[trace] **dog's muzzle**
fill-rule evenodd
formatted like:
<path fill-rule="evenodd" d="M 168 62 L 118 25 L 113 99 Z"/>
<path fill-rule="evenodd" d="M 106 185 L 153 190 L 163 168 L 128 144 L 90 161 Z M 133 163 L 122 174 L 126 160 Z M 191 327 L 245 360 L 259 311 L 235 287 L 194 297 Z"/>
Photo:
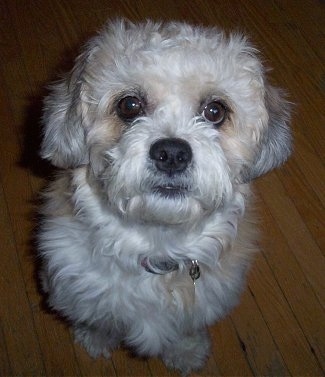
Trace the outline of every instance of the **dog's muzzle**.
<path fill-rule="evenodd" d="M 157 171 L 165 176 L 166 180 L 166 183 L 157 185 L 154 189 L 154 191 L 167 198 L 184 195 L 188 188 L 185 184 L 180 184 L 178 178 L 187 168 L 191 162 L 193 155 L 192 150 L 188 142 L 182 139 L 176 138 L 164 138 L 158 140 L 151 145 L 149 152 L 150 159 L 153 161 Z"/>

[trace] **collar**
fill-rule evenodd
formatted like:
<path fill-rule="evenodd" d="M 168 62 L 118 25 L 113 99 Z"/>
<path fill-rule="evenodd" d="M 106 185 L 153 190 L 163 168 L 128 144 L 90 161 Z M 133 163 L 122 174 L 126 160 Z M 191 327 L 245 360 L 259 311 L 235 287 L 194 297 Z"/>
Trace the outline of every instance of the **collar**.
<path fill-rule="evenodd" d="M 179 262 L 170 258 L 153 257 L 149 258 L 150 257 L 146 257 L 141 260 L 141 266 L 148 272 L 153 274 L 164 275 L 171 272 L 179 270 L 180 263 L 185 265 L 189 267 L 189 274 L 194 283 L 200 276 L 200 268 L 199 264 L 197 260 L 192 260 L 187 258 Z"/>
<path fill-rule="evenodd" d="M 154 257 L 148 258 L 150 257 L 146 257 L 141 260 L 141 266 L 145 268 L 146 271 L 155 274 L 163 275 L 173 271 L 175 271 L 179 269 L 179 263 L 171 258 Z"/>

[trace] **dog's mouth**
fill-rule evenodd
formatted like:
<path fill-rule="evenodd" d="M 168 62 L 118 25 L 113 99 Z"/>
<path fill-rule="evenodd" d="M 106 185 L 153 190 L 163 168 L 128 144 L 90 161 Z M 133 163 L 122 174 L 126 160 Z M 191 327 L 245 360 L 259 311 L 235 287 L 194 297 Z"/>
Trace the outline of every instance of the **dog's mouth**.
<path fill-rule="evenodd" d="M 163 185 L 155 186 L 153 190 L 154 193 L 168 199 L 180 198 L 185 196 L 189 189 L 185 186 L 181 186 L 177 185 L 167 184 L 168 185 Z"/>

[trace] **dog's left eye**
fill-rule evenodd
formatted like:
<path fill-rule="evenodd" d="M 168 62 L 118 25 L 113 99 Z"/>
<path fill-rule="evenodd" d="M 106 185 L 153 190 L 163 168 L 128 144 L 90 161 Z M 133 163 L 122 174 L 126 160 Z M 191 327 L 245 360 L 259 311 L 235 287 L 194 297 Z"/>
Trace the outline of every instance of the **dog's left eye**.
<path fill-rule="evenodd" d="M 225 121 L 227 114 L 227 109 L 225 105 L 222 102 L 218 101 L 213 101 L 209 103 L 204 107 L 204 109 L 202 115 L 207 121 L 212 123 L 217 126 L 221 126 L 221 124 Z"/>
<path fill-rule="evenodd" d="M 139 116 L 143 114 L 143 109 L 142 104 L 139 98 L 131 96 L 127 96 L 127 97 L 121 99 L 118 103 L 117 110 L 120 117 L 125 120 L 132 120 Z"/>

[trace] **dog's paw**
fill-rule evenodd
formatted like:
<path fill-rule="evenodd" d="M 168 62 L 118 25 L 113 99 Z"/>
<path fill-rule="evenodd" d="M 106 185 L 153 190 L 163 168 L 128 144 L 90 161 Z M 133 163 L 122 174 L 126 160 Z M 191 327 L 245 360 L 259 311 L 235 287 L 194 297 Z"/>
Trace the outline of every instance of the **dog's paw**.
<path fill-rule="evenodd" d="M 167 368 L 179 370 L 182 374 L 182 376 L 187 376 L 191 371 L 195 371 L 201 369 L 204 365 L 208 357 L 210 350 L 210 340 L 208 335 L 204 330 L 203 333 L 192 335 L 194 336 L 186 336 L 176 344 L 174 344 L 163 352 L 162 358 Z"/>
<path fill-rule="evenodd" d="M 83 346 L 91 357 L 96 358 L 102 356 L 108 359 L 111 355 L 110 351 L 111 351 L 118 346 L 118 340 L 111 337 L 104 330 L 94 329 L 82 325 L 80 326 L 75 326 L 74 329 L 75 342 Z"/>

